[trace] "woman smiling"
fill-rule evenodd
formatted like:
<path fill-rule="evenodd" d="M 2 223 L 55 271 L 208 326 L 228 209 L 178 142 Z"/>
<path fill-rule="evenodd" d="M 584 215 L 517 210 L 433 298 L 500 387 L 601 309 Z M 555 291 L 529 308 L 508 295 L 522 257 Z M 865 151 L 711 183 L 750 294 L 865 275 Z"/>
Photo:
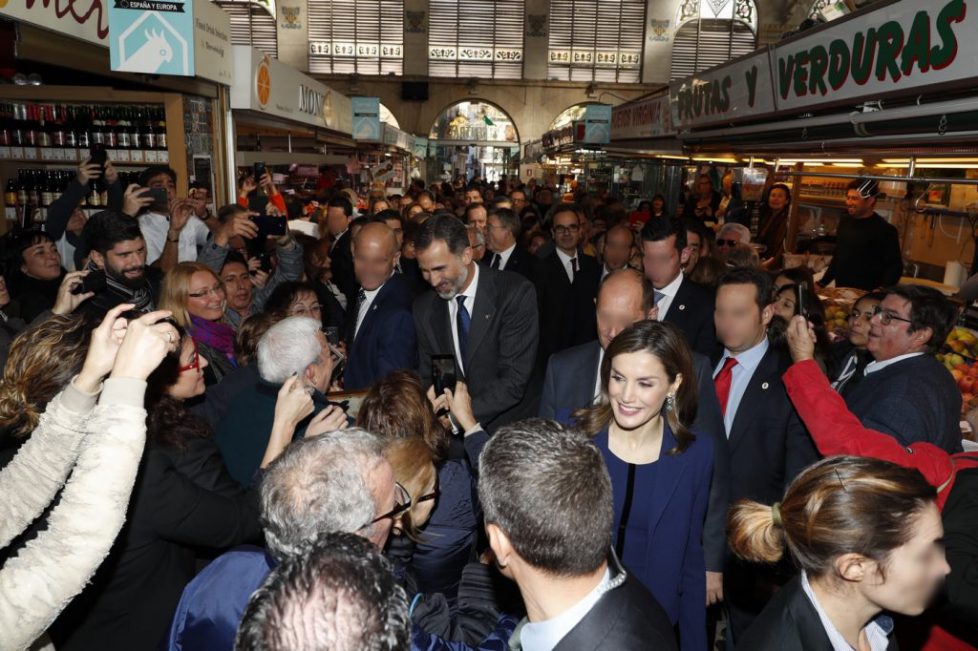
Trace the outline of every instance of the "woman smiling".
<path fill-rule="evenodd" d="M 643 320 L 621 332 L 608 346 L 601 367 L 602 396 L 598 405 L 574 413 L 580 427 L 593 436 L 604 457 L 613 486 L 615 516 L 614 547 L 626 567 L 651 591 L 679 630 L 681 649 L 706 649 L 706 605 L 705 566 L 702 536 L 713 466 L 713 449 L 709 437 L 697 437 L 689 429 L 697 410 L 697 393 L 691 355 L 682 335 L 672 324 Z"/>

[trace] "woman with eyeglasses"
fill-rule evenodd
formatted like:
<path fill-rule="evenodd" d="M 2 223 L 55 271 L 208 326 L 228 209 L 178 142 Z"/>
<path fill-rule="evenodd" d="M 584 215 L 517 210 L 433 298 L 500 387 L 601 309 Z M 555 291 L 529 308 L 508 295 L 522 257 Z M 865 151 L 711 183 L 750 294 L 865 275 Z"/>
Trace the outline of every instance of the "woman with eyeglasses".
<path fill-rule="evenodd" d="M 208 387 L 218 383 L 238 366 L 234 348 L 235 330 L 225 319 L 226 293 L 222 282 L 210 267 L 196 262 L 181 262 L 165 274 L 161 287 L 160 307 L 172 312 L 174 320 L 192 336 L 197 345 L 199 353 L 207 362 L 205 381 Z"/>
<path fill-rule="evenodd" d="M 706 572 L 702 536 L 713 469 L 713 445 L 708 436 L 698 436 L 689 429 L 697 411 L 697 391 L 690 350 L 681 332 L 671 324 L 655 321 L 640 321 L 619 333 L 607 347 L 601 367 L 601 397 L 598 404 L 573 413 L 578 426 L 592 437 L 603 455 L 611 480 L 614 499 L 613 548 L 624 565 L 649 589 L 679 631 L 680 648 L 699 651 L 706 648 Z"/>
<path fill-rule="evenodd" d="M 268 298 L 265 304 L 265 310 L 281 318 L 293 316 L 301 316 L 308 317 L 323 323 L 323 328 L 327 325 L 323 321 L 322 308 L 317 293 L 316 287 L 307 282 L 287 282 L 279 285 Z"/>
<path fill-rule="evenodd" d="M 444 594 L 450 605 L 454 606 L 463 569 L 470 560 L 478 538 L 478 506 L 472 490 L 479 452 L 488 438 L 471 413 L 471 401 L 463 384 L 441 396 L 435 396 L 433 390 L 426 396 L 419 377 L 414 372 L 398 371 L 390 374 L 372 387 L 361 405 L 357 418 L 357 425 L 391 440 L 398 439 L 422 440 L 429 449 L 437 471 L 438 499 L 431 502 L 432 514 L 416 539 L 397 538 L 392 545 L 391 555 L 407 558 L 423 592 Z M 447 458 L 451 437 L 435 415 L 442 410 L 452 412 L 464 434 L 464 445 L 468 460 Z"/>
<path fill-rule="evenodd" d="M 204 374 L 209 362 L 200 354 L 195 339 L 178 327 L 179 344 L 175 353 L 167 355 L 147 380 L 145 403 L 147 414 L 147 444 L 130 503 L 125 526 L 89 587 L 67 608 L 51 631 L 58 649 L 124 648 L 153 648 L 161 641 L 185 585 L 194 577 L 198 555 L 205 559 L 240 543 L 262 541 L 256 493 L 243 490 L 229 475 L 206 421 L 186 409 L 185 402 L 204 393 Z"/>
<path fill-rule="evenodd" d="M 847 338 L 837 342 L 830 347 L 827 361 L 829 365 L 830 377 L 833 388 L 841 394 L 858 383 L 864 375 L 865 367 L 874 360 L 867 347 L 869 341 L 870 323 L 884 296 L 880 293 L 869 293 L 858 299 L 854 304 L 848 316 L 849 329 Z"/>

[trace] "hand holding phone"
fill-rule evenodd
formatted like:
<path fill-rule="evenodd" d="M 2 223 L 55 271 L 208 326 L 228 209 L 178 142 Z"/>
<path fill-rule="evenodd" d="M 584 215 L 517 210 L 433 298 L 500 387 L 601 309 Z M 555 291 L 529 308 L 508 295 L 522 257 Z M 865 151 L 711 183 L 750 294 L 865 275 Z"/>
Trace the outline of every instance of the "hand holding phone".
<path fill-rule="evenodd" d="M 804 281 L 795 284 L 795 293 L 796 305 L 795 303 L 796 314 L 808 318 L 808 313 L 806 303 L 806 295 L 808 288 L 808 283 Z"/>
<path fill-rule="evenodd" d="M 432 381 L 436 396 L 444 394 L 445 389 L 454 390 L 458 379 L 458 374 L 454 356 L 450 355 L 431 355 Z"/>

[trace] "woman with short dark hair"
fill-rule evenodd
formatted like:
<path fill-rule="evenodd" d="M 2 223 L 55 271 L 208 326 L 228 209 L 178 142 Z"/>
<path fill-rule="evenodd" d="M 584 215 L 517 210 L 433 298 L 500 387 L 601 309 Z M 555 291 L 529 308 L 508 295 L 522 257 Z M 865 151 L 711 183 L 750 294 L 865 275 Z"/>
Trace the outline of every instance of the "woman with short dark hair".
<path fill-rule="evenodd" d="M 672 624 L 678 626 L 681 648 L 696 651 L 706 648 L 706 572 L 702 536 L 713 469 L 713 445 L 707 436 L 698 437 L 689 429 L 697 411 L 697 388 L 690 349 L 679 329 L 670 324 L 656 321 L 641 321 L 619 333 L 607 347 L 601 367 L 601 398 L 599 404 L 574 413 L 578 425 L 593 438 L 604 457 L 613 486 L 615 517 L 615 549 L 624 564 L 641 580 L 664 608 Z"/>

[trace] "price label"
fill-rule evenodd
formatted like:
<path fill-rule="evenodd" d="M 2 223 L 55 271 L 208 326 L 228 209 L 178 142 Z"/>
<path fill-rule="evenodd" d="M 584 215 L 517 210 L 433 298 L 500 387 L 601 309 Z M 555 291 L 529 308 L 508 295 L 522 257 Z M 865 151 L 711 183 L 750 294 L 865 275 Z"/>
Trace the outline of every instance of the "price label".
<path fill-rule="evenodd" d="M 90 150 L 82 148 L 78 150 L 78 158 L 79 162 L 86 160 L 90 157 Z"/>
<path fill-rule="evenodd" d="M 0 158 L 6 159 L 11 157 L 11 151 L 9 146 L 0 146 Z"/>
<path fill-rule="evenodd" d="M 146 163 L 157 163 L 158 161 L 157 150 L 146 150 L 144 159 Z"/>
<path fill-rule="evenodd" d="M 11 146 L 10 149 L 10 158 L 20 159 L 24 158 L 24 148 L 20 146 Z"/>
<path fill-rule="evenodd" d="M 38 149 L 35 147 L 25 147 L 23 150 L 23 158 L 27 160 L 38 160 Z"/>
<path fill-rule="evenodd" d="M 169 159 L 168 150 L 162 150 L 158 152 L 158 163 L 168 163 Z"/>
<path fill-rule="evenodd" d="M 62 150 L 64 158 L 62 159 L 68 162 L 75 162 L 79 160 L 79 150 L 72 148 L 68 148 Z"/>
<path fill-rule="evenodd" d="M 121 162 L 130 162 L 130 150 L 116 150 L 112 159 Z"/>
<path fill-rule="evenodd" d="M 130 158 L 131 162 L 136 163 L 140 163 L 144 162 L 145 152 L 142 150 L 133 150 L 129 152 L 130 154 Z"/>

